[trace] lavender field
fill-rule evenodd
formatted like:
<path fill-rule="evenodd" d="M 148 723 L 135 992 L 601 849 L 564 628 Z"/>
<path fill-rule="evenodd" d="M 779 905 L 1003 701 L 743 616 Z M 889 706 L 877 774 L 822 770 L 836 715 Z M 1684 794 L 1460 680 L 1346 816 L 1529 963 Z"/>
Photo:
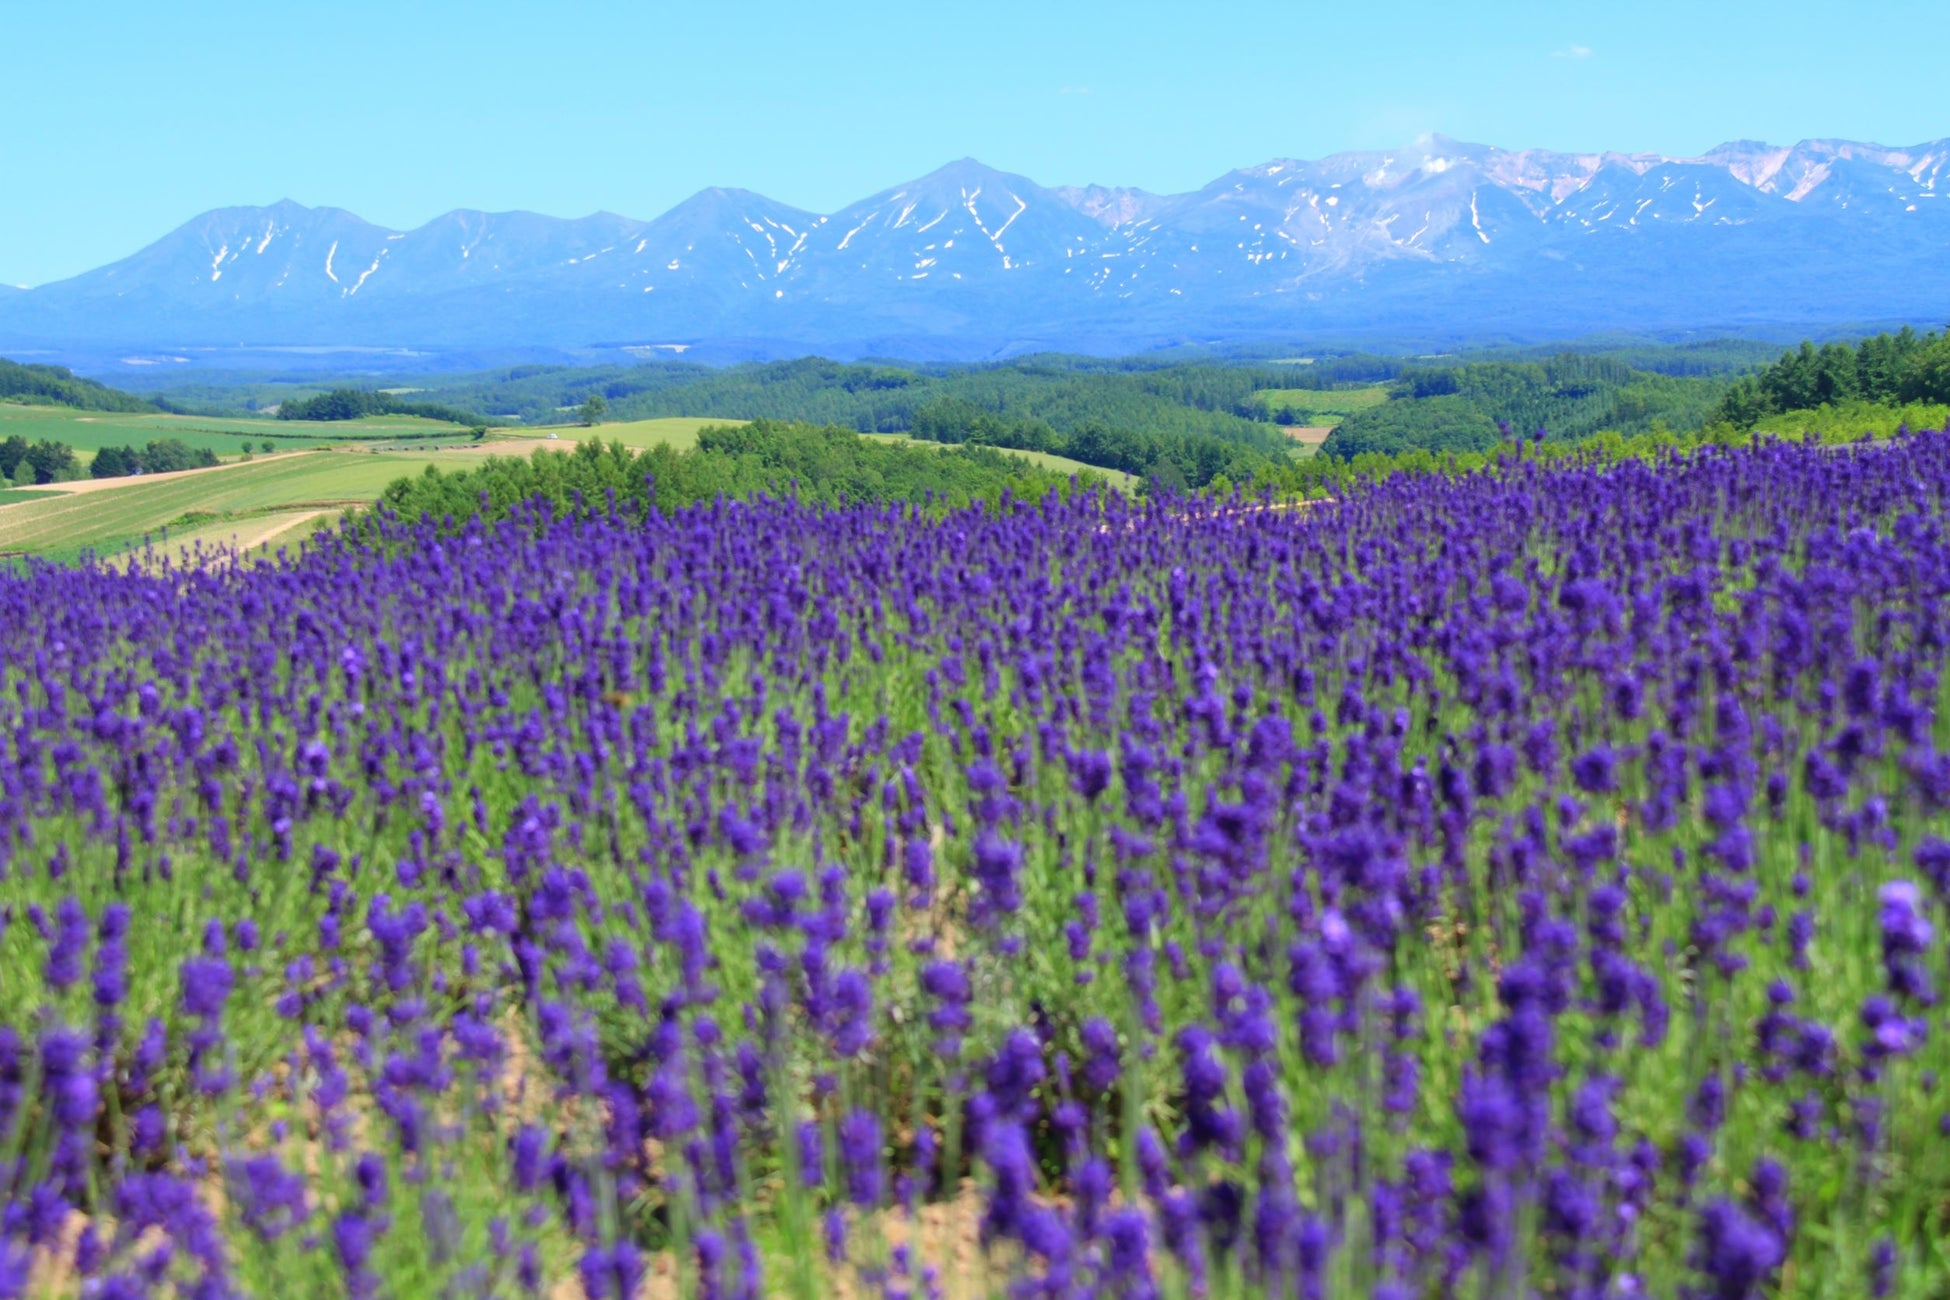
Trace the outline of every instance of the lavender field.
<path fill-rule="evenodd" d="M 1398 478 L 1307 509 L 1091 496 L 945 514 L 748 501 L 674 512 L 348 532 L 283 563 L 184 570 L 33 567 L 0 583 L 0 1296 L 675 1296 L 1926 1297 L 1950 1291 L 1950 1036 L 1937 997 L 1950 980 L 1950 434 L 1920 433 L 1853 453 L 1792 445 Z"/>

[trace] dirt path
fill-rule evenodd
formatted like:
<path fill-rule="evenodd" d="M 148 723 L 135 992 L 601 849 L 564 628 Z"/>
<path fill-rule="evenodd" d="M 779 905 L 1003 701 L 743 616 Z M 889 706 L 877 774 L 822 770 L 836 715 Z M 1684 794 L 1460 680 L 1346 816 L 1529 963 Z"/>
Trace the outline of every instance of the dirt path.
<path fill-rule="evenodd" d="M 1336 426 L 1280 426 L 1283 434 L 1297 445 L 1317 447 L 1324 443 Z"/>
<path fill-rule="evenodd" d="M 275 539 L 318 518 L 335 512 L 336 507 L 312 509 L 240 520 L 234 537 L 228 544 L 243 550 L 251 550 L 267 545 Z"/>

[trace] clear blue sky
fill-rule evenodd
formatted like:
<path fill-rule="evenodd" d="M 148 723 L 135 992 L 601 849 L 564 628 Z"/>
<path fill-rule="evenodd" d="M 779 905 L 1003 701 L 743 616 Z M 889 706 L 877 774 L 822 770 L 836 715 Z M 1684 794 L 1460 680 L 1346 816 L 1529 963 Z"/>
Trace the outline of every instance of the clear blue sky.
<path fill-rule="evenodd" d="M 1944 29 L 1941 0 L 1817 7 L 1799 0 L 1639 0 L 1635 4 L 1120 0 L 988 0 L 964 4 L 748 0 L 437 4 L 416 0 L 319 4 L 0 0 L 0 283 L 44 283 L 126 255 L 204 209 L 295 198 L 403 229 L 456 207 L 582 215 L 602 208 L 648 219 L 705 185 L 743 186 L 816 211 L 830 209 L 966 154 L 1048 184 L 1103 182 L 1170 192 L 1197 187 L 1236 165 L 1406 142 L 1427 131 L 1503 145 L 1696 153 L 1726 139 L 1834 136 L 1904 144 L 1950 134 L 1950 99 L 1928 51 Z"/>

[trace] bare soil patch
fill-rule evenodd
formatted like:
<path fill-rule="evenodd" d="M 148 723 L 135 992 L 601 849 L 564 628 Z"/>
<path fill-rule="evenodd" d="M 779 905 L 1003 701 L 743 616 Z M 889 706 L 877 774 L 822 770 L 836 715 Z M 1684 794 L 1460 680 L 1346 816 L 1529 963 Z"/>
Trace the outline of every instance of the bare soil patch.
<path fill-rule="evenodd" d="M 1334 426 L 1281 426 L 1281 432 L 1290 440 L 1299 445 L 1316 447 L 1322 444 L 1333 431 Z"/>

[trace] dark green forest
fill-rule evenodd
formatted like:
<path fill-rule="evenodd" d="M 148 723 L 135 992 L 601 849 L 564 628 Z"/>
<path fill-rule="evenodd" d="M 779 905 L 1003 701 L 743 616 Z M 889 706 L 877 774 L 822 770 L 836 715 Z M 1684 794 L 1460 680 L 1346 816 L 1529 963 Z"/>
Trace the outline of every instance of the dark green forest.
<path fill-rule="evenodd" d="M 667 511 L 703 501 L 791 495 L 811 503 L 909 502 L 949 507 L 1011 495 L 1024 499 L 1071 488 L 1071 479 L 991 448 L 977 446 L 939 449 L 870 440 L 847 428 L 758 420 L 745 425 L 702 429 L 695 447 L 679 451 L 662 445 L 640 453 L 592 438 L 567 453 L 540 450 L 528 458 L 492 457 L 465 471 L 444 473 L 430 467 L 423 475 L 396 481 L 381 495 L 380 508 L 406 520 L 430 519 L 451 530 L 478 516 L 504 518 L 525 504 L 545 500 L 556 514 L 614 509 L 640 515 L 648 510 Z"/>
<path fill-rule="evenodd" d="M 54 405 L 109 412 L 146 413 L 160 409 L 156 403 L 75 375 L 64 367 L 17 363 L 0 357 L 0 400 L 14 400 L 36 405 Z"/>

